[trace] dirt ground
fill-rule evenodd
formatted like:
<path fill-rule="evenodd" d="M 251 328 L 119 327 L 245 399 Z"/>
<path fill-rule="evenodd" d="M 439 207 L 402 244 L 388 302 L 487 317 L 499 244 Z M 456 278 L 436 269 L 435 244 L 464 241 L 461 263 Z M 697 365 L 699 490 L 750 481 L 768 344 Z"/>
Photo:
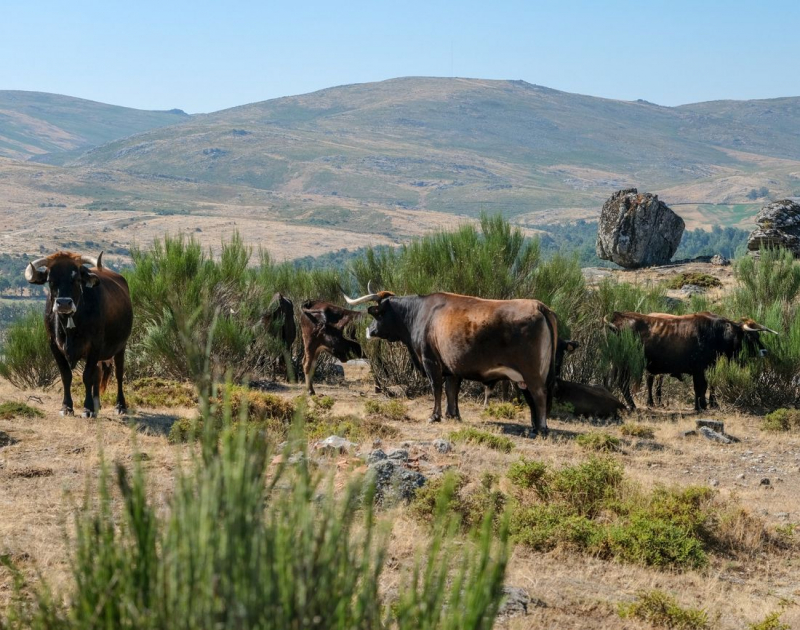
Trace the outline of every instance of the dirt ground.
<path fill-rule="evenodd" d="M 139 409 L 132 412 L 127 425 L 106 408 L 95 420 L 59 416 L 60 394 L 58 388 L 43 392 L 23 392 L 0 380 L 0 401 L 23 401 L 44 411 L 45 418 L 0 420 L 0 430 L 11 438 L 11 444 L 0 447 L 0 553 L 7 553 L 30 576 L 40 572 L 57 589 L 64 586 L 69 572 L 65 541 L 88 482 L 98 475 L 101 453 L 107 462 L 131 462 L 135 448 L 146 454 L 145 463 L 155 500 L 166 507 L 177 465 L 187 456 L 186 447 L 169 445 L 165 434 L 177 416 L 193 414 L 191 409 Z M 525 628 L 648 628 L 639 621 L 619 619 L 617 603 L 631 601 L 639 589 L 659 588 L 673 594 L 682 605 L 707 609 L 714 629 L 744 628 L 786 604 L 782 620 L 795 628 L 800 627 L 800 607 L 793 604 L 800 596 L 800 562 L 793 553 L 769 553 L 744 561 L 715 557 L 706 569 L 677 572 L 635 566 L 567 552 L 534 553 L 518 545 L 512 554 L 506 585 L 522 588 L 541 605 L 531 606 L 527 615 L 498 621 L 497 627 L 518 630 Z M 622 437 L 617 423 L 603 429 L 623 439 L 624 451 L 619 455 L 628 476 L 648 488 L 657 485 L 711 485 L 724 497 L 734 497 L 749 511 L 773 527 L 800 523 L 800 437 L 795 434 L 777 436 L 760 431 L 759 418 L 734 414 L 703 414 L 725 422 L 725 431 L 742 441 L 727 446 L 698 437 L 686 438 L 681 433 L 695 427 L 696 414 L 673 404 L 669 411 L 637 412 L 633 418 L 655 429 L 655 440 L 640 440 Z M 386 422 L 399 429 L 398 437 L 383 440 L 384 451 L 408 443 L 413 456 L 418 442 L 430 441 L 468 424 L 510 436 L 516 447 L 508 455 L 480 446 L 456 445 L 454 452 L 442 455 L 427 449 L 430 465 L 449 466 L 475 477 L 487 470 L 501 474 L 521 456 L 560 466 L 581 461 L 587 454 L 576 443 L 574 437 L 597 428 L 583 422 L 550 420 L 551 434 L 546 440 L 524 437 L 529 421 L 526 414 L 504 421 L 486 419 L 478 402 L 465 399 L 461 405 L 463 422 L 426 423 L 432 404 L 430 395 L 406 402 L 409 420 Z M 394 523 L 391 552 L 384 587 L 390 589 L 417 552 L 419 541 L 426 538 L 425 528 L 399 507 L 390 516 Z M 338 386 L 317 385 L 317 393 L 335 398 L 333 413 L 364 415 L 364 401 L 375 397 L 363 367 L 345 366 L 346 381 Z M 0 574 L 0 612 L 11 594 L 11 578 L 4 570 Z M 293 397 L 302 392 L 299 386 L 284 386 L 279 395 Z M 370 452 L 372 441 L 358 446 L 357 453 Z"/>

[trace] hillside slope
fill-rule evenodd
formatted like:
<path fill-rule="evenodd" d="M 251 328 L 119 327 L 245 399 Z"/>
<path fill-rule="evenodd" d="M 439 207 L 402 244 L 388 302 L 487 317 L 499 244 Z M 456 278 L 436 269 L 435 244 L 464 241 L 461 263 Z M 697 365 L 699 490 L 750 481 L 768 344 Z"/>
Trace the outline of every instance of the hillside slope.
<path fill-rule="evenodd" d="M 31 158 L 50 163 L 60 163 L 85 151 L 92 147 L 158 127 L 184 122 L 190 117 L 180 110 L 164 111 L 148 111 L 110 105 L 73 97 L 37 92 L 0 90 L 0 156 L 24 160 Z"/>

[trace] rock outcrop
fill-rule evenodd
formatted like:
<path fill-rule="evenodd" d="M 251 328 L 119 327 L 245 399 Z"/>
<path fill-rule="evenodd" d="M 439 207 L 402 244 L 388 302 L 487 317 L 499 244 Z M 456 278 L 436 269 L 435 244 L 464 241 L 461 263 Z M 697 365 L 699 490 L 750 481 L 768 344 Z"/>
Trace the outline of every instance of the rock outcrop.
<path fill-rule="evenodd" d="M 756 217 L 757 228 L 748 237 L 748 250 L 755 252 L 767 247 L 781 247 L 792 251 L 795 257 L 800 257 L 800 204 L 787 199 L 769 203 L 764 206 Z"/>
<path fill-rule="evenodd" d="M 603 205 L 599 222 L 596 251 L 599 258 L 612 261 L 621 266 L 628 268 L 636 268 L 664 264 L 668 263 L 678 248 L 685 226 L 683 219 L 675 213 L 655 195 L 648 193 L 639 194 L 636 188 L 617 191 Z"/>

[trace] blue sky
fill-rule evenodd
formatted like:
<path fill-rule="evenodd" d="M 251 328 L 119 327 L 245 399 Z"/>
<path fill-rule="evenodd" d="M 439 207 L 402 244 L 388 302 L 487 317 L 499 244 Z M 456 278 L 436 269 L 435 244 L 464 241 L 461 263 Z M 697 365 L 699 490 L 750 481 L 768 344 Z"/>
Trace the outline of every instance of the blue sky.
<path fill-rule="evenodd" d="M 155 2 L 4 0 L 0 21 L 0 88 L 52 92 L 145 109 L 181 108 L 193 114 L 338 85 L 413 75 L 517 79 L 567 91 L 621 99 L 641 98 L 665 105 L 726 98 L 742 99 L 800 95 L 800 1 L 665 1 L 529 2 L 498 1 L 472 2 L 295 1 Z"/>

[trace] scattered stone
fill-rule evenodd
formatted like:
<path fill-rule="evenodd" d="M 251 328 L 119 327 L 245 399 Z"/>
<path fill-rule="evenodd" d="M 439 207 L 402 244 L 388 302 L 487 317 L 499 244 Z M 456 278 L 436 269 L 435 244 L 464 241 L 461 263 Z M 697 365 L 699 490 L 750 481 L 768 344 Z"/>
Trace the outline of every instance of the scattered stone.
<path fill-rule="evenodd" d="M 687 297 L 697 296 L 703 294 L 707 291 L 703 287 L 693 284 L 687 284 L 680 288 L 680 292 Z"/>
<path fill-rule="evenodd" d="M 711 429 L 720 433 L 724 433 L 724 422 L 720 421 L 713 420 L 707 419 L 696 419 L 696 425 L 698 429 L 702 427 L 707 427 Z"/>
<path fill-rule="evenodd" d="M 790 250 L 796 257 L 800 257 L 800 204 L 790 200 L 786 199 L 769 203 L 762 207 L 756 218 L 757 228 L 749 235 L 747 247 L 752 252 L 757 252 L 763 248 L 769 247 L 774 248 L 780 247 Z"/>
<path fill-rule="evenodd" d="M 453 449 L 453 444 L 446 440 L 440 438 L 433 441 L 433 446 L 437 452 L 444 454 L 451 452 Z"/>
<path fill-rule="evenodd" d="M 737 479 L 742 480 L 746 478 L 746 477 L 745 473 L 739 473 L 741 474 L 737 475 Z"/>
<path fill-rule="evenodd" d="M 0 431 L 0 448 L 10 446 L 17 443 L 19 441 L 14 438 L 8 435 L 6 432 Z"/>
<path fill-rule="evenodd" d="M 546 603 L 541 600 L 535 598 L 531 598 L 525 590 L 521 588 L 510 586 L 503 586 L 503 593 L 504 599 L 498 611 L 498 616 L 511 617 L 523 616 L 528 614 L 530 608 L 537 607 L 547 607 Z"/>
<path fill-rule="evenodd" d="M 712 487 L 716 487 L 719 486 L 720 482 L 716 479 L 711 479 L 710 482 L 709 482 Z"/>
<path fill-rule="evenodd" d="M 712 256 L 710 260 L 710 264 L 716 266 L 725 266 L 730 265 L 730 260 L 719 254 L 715 254 L 717 255 Z"/>
<path fill-rule="evenodd" d="M 714 441 L 719 442 L 725 444 L 729 444 L 733 443 L 738 440 L 726 434 L 720 433 L 709 428 L 704 426 L 699 428 L 699 433 L 708 439 Z"/>
<path fill-rule="evenodd" d="M 781 512 L 783 513 L 776 513 L 775 516 L 777 518 L 783 519 L 785 520 L 789 518 L 790 514 L 785 512 Z"/>
<path fill-rule="evenodd" d="M 387 455 L 384 451 L 380 449 L 376 449 L 369 453 L 367 457 L 367 463 L 371 464 L 387 459 Z"/>
<path fill-rule="evenodd" d="M 693 430 L 689 430 L 682 432 L 681 436 L 685 438 L 698 436 L 697 435 L 697 431 Z"/>
<path fill-rule="evenodd" d="M 770 479 L 768 478 L 762 478 L 759 485 L 768 486 L 770 485 Z"/>
<path fill-rule="evenodd" d="M 377 504 L 388 507 L 401 502 L 408 503 L 413 499 L 417 489 L 425 484 L 427 478 L 417 471 L 413 471 L 388 458 L 375 461 L 369 465 L 369 470 L 374 474 L 376 489 L 375 500 Z"/>
<path fill-rule="evenodd" d="M 394 449 L 387 454 L 387 458 L 391 460 L 398 461 L 405 463 L 409 460 L 409 455 L 408 450 L 402 449 Z"/>
<path fill-rule="evenodd" d="M 636 188 L 617 191 L 603 205 L 598 226 L 596 252 L 599 258 L 612 261 L 626 268 L 636 268 L 668 263 L 678 248 L 685 226 L 685 222 L 655 195 L 648 193 L 639 194 Z"/>
<path fill-rule="evenodd" d="M 382 444 L 382 440 L 379 438 L 375 438 L 373 441 L 372 445 L 373 449 L 378 449 L 380 448 Z"/>
<path fill-rule="evenodd" d="M 48 477 L 54 474 L 53 470 L 49 468 L 40 468 L 30 467 L 11 472 L 11 476 L 21 478 L 29 479 L 41 477 Z"/>
<path fill-rule="evenodd" d="M 356 446 L 356 444 L 336 435 L 332 435 L 314 444 L 314 449 L 321 451 L 326 454 L 342 454 L 347 453 Z"/>

